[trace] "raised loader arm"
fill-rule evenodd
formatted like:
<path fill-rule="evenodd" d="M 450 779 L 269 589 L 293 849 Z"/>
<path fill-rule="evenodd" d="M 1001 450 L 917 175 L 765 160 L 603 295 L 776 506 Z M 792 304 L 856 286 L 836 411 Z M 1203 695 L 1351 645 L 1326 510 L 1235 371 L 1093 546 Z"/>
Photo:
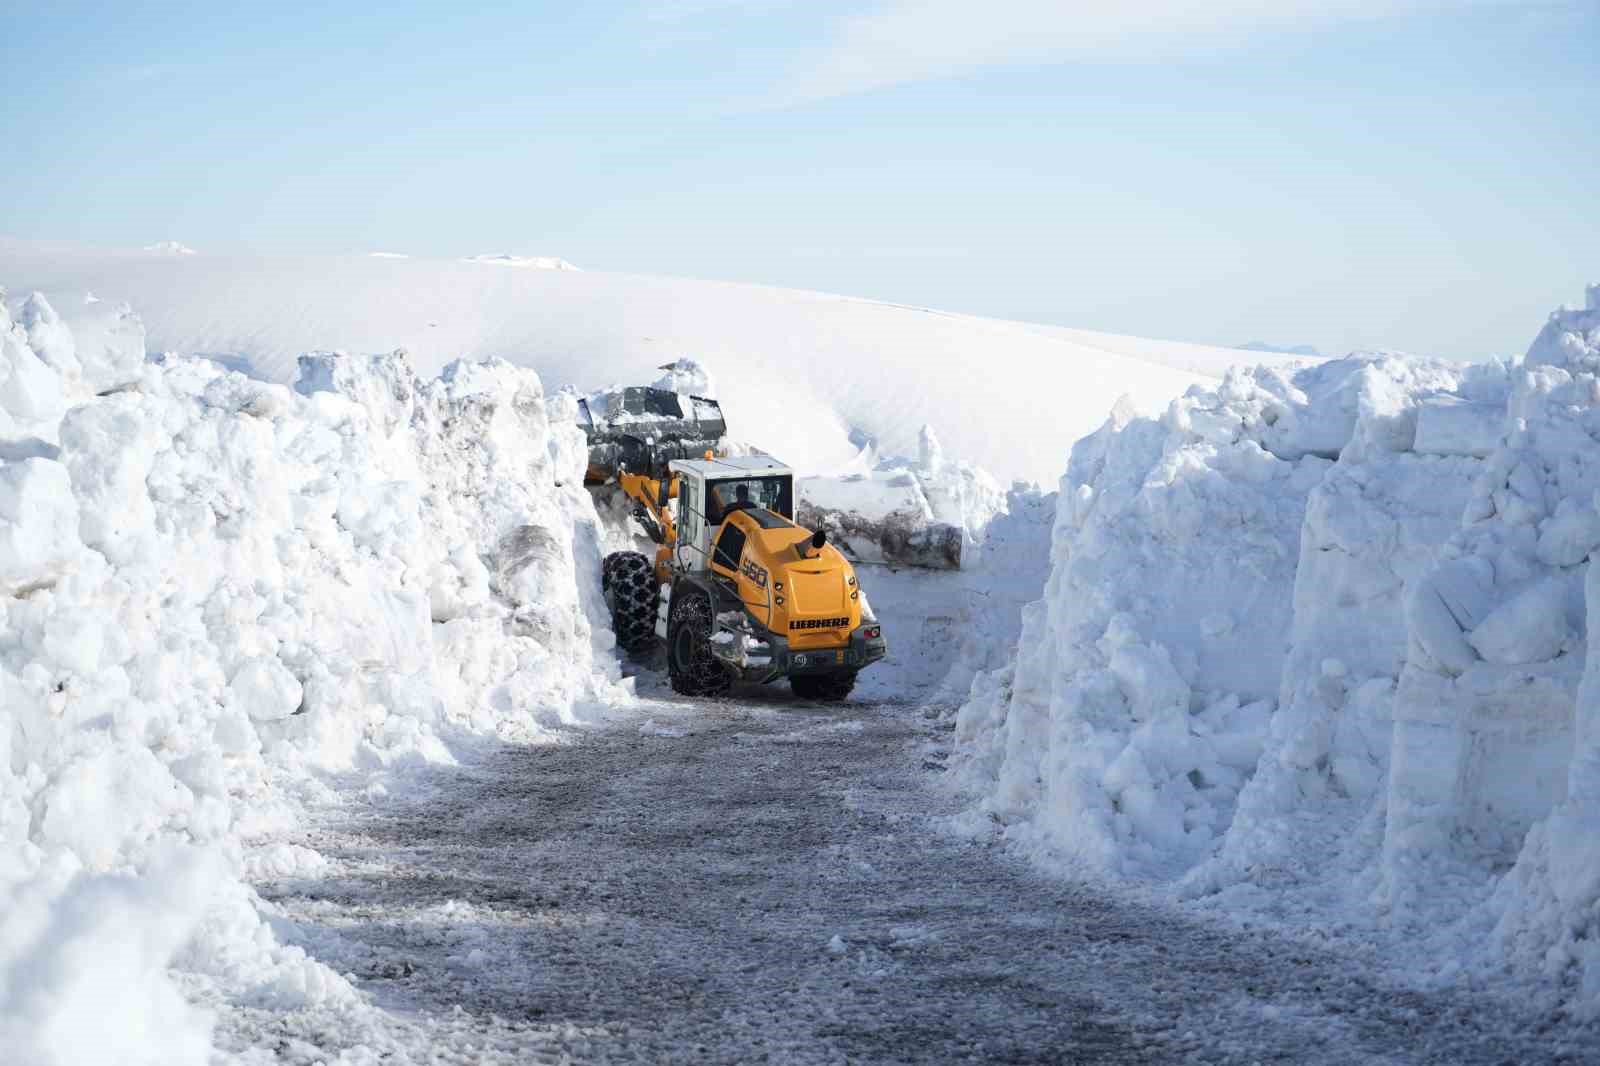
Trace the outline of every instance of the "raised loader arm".
<path fill-rule="evenodd" d="M 677 544 L 677 528 L 669 502 L 678 497 L 679 477 L 657 478 L 624 470 L 616 474 L 616 482 L 626 496 L 635 501 L 633 516 L 644 528 L 653 541 L 669 552 Z"/>
<path fill-rule="evenodd" d="M 726 430 L 720 407 L 714 400 L 648 387 L 626 387 L 578 401 L 578 421 L 586 435 L 589 451 L 585 482 L 592 484 L 613 481 L 634 504 L 633 516 L 658 546 L 653 568 L 659 581 L 669 580 L 670 564 L 679 533 L 670 502 L 679 496 L 679 478 L 670 471 L 671 460 L 703 456 L 716 447 Z"/>

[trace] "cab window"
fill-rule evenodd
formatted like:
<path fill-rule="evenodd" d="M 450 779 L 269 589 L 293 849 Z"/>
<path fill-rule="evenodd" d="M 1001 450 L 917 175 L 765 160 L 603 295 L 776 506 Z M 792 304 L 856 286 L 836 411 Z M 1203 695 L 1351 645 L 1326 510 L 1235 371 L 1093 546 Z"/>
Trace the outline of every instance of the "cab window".
<path fill-rule="evenodd" d="M 744 531 L 738 527 L 730 524 L 724 528 L 718 539 L 713 556 L 713 563 L 737 571 L 746 539 Z"/>
<path fill-rule="evenodd" d="M 793 518 L 793 502 L 792 479 L 789 475 L 722 479 L 709 483 L 706 513 L 708 522 L 718 525 L 731 510 L 761 508 L 787 518 Z"/>
<path fill-rule="evenodd" d="M 698 541 L 699 509 L 696 484 L 690 479 L 685 477 L 679 481 L 678 514 L 680 541 L 692 545 Z"/>

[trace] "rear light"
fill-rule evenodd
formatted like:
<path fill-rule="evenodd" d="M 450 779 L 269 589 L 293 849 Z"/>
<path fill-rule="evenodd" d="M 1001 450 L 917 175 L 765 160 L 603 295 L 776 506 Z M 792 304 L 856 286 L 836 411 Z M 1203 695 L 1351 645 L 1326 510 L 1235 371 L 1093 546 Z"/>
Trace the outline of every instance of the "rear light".
<path fill-rule="evenodd" d="M 864 636 L 868 639 L 878 639 L 881 633 L 881 627 L 875 625 L 864 628 Z"/>

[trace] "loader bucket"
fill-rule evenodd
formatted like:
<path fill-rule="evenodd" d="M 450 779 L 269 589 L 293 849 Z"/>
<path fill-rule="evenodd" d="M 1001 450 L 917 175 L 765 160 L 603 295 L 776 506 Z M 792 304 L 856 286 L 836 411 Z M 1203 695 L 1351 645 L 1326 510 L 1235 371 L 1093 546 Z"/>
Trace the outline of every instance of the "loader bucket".
<path fill-rule="evenodd" d="M 634 386 L 599 394 L 590 400 L 579 399 L 577 423 L 584 431 L 590 448 L 585 483 L 600 483 L 614 477 L 622 468 L 658 477 L 664 476 L 666 464 L 673 459 L 698 457 L 709 449 L 716 449 L 727 429 L 718 401 L 655 388 Z"/>

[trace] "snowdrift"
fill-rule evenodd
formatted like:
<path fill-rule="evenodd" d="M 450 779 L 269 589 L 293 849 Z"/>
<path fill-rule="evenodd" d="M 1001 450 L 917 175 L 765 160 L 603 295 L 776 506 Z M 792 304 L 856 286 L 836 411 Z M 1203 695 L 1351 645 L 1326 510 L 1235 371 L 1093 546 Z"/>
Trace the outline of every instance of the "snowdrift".
<path fill-rule="evenodd" d="M 968 777 L 1013 840 L 1092 871 L 1169 882 L 1204 906 L 1253 910 L 1336 937 L 1362 927 L 1428 946 L 1418 954 L 1440 977 L 1516 970 L 1541 995 L 1600 1010 L 1600 660 L 1587 654 L 1599 590 L 1588 560 L 1600 543 L 1600 286 L 1593 286 L 1585 309 L 1558 311 L 1519 363 L 1463 366 L 1386 354 L 1355 356 L 1310 367 L 1236 370 L 1217 388 L 1193 388 L 1157 419 L 1122 410 L 1073 448 L 1062 488 L 1046 595 L 1028 608 L 1014 661 L 977 679 L 956 726 Z"/>
<path fill-rule="evenodd" d="M 327 794 L 326 775 L 359 769 L 371 800 L 380 801 L 392 772 L 418 760 L 450 760 L 449 738 L 477 732 L 523 737 L 574 717 L 587 701 L 614 695 L 610 628 L 577 595 L 597 582 L 602 530 L 582 484 L 583 438 L 574 428 L 550 424 L 538 375 L 504 363 L 448 365 L 436 380 L 418 380 L 403 356 L 302 358 L 293 390 L 180 356 L 147 363 L 141 321 L 112 302 L 75 303 L 62 314 L 36 294 L 0 301 L 0 753 L 0 1038 L 8 1062 L 207 1062 L 211 1045 L 208 999 L 279 1008 L 356 1000 L 345 980 L 278 940 L 244 877 L 314 872 L 319 857 L 302 849 L 251 843 L 292 823 L 303 804 Z"/>
<path fill-rule="evenodd" d="M 499 262 L 361 256 L 285 258 L 109 252 L 0 239 L 0 256 L 11 283 L 43 291 L 58 307 L 81 302 L 86 291 L 108 301 L 130 301 L 145 317 L 151 350 L 214 356 L 269 380 L 290 383 L 299 353 L 320 348 L 376 353 L 405 347 L 422 373 L 435 374 L 448 360 L 498 358 L 537 369 L 548 388 L 646 384 L 660 365 L 688 354 L 717 374 L 732 435 L 761 444 L 801 472 L 823 474 L 849 467 L 862 447 L 872 443 L 881 454 L 916 456 L 921 427 L 933 424 L 950 451 L 1009 481 L 1019 477 L 1051 484 L 1059 474 L 1059 456 L 1124 394 L 1141 409 L 1158 410 L 1192 383 L 1218 380 L 1227 367 L 1251 356 L 1231 350 L 992 320 L 829 295 L 748 285 L 550 269 L 509 269 Z"/>

